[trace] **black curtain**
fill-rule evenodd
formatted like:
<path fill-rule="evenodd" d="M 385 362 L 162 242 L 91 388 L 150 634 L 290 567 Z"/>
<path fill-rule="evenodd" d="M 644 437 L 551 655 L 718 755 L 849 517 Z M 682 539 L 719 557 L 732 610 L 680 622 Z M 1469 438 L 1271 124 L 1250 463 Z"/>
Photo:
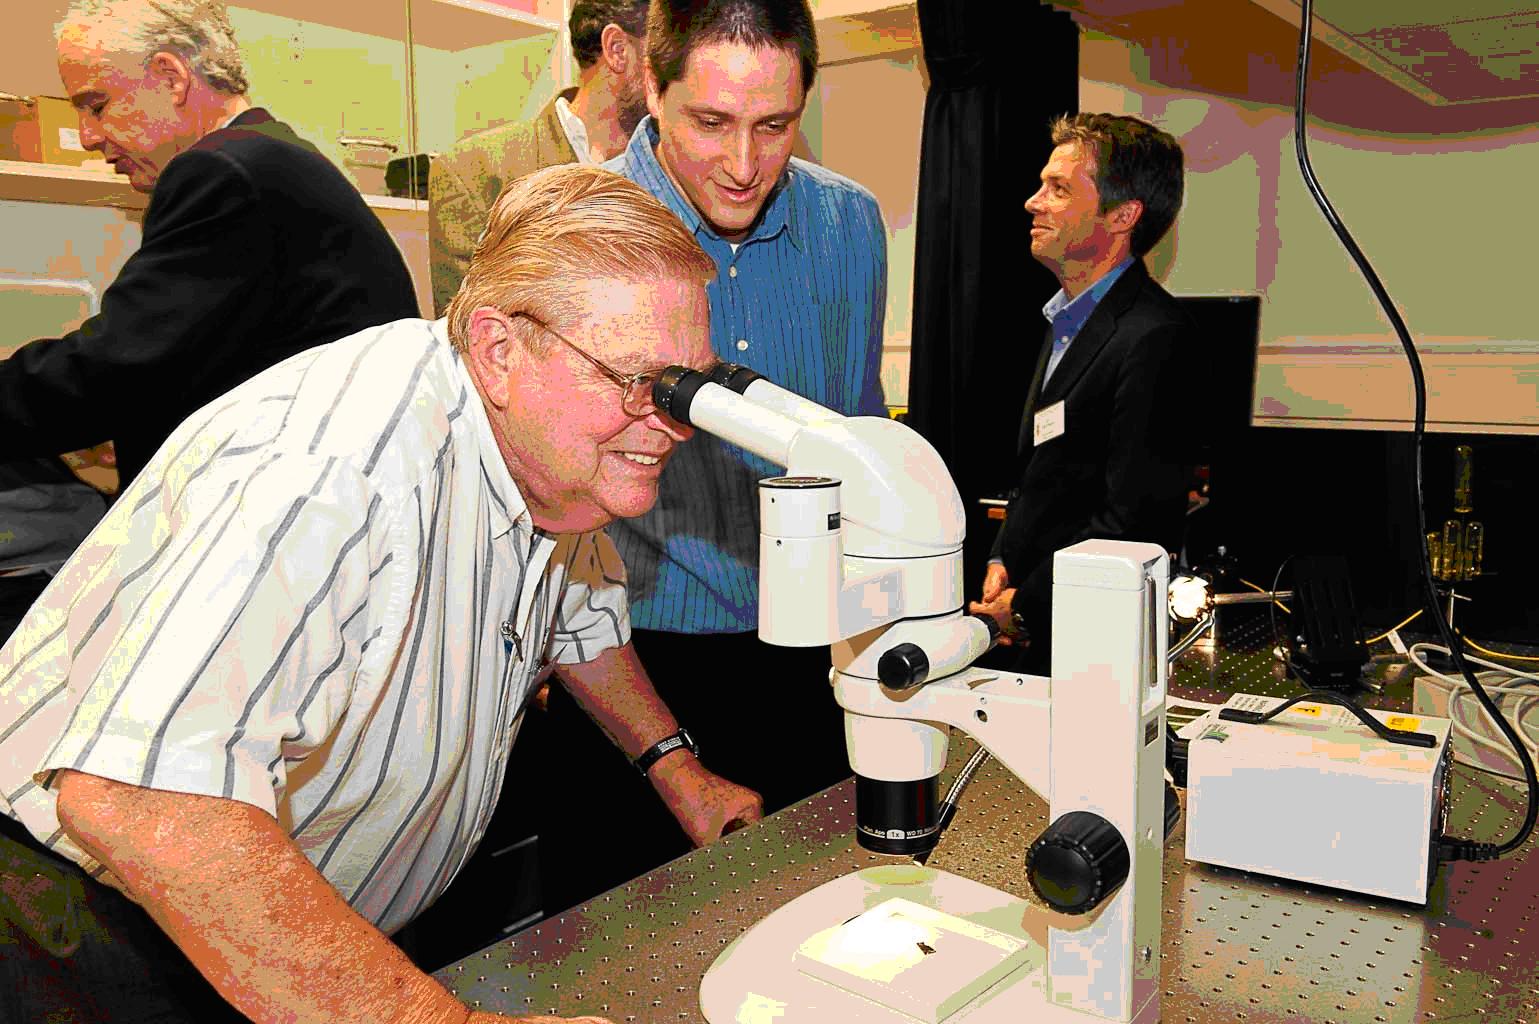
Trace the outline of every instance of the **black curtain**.
<path fill-rule="evenodd" d="M 1026 391 L 1046 326 L 1039 309 L 1059 288 L 1054 276 L 1030 257 L 1029 218 L 1023 208 L 1050 153 L 1049 120 L 1078 110 L 1078 29 L 1066 14 L 1023 0 L 918 0 L 918 12 L 929 79 L 921 150 L 908 422 L 932 443 L 946 461 L 968 509 L 967 577 L 969 590 L 981 584 L 983 564 L 999 523 L 987 519 L 977 500 L 1013 487 L 1016 439 Z"/>

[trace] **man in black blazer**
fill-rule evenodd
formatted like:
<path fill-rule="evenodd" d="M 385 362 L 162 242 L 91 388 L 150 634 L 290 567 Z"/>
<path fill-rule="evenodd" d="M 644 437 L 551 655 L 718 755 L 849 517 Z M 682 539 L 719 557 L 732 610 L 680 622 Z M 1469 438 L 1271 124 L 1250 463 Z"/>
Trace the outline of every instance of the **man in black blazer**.
<path fill-rule="evenodd" d="M 196 0 L 167 0 L 154 4 L 120 3 L 103 14 L 90 4 L 75 4 L 58 35 L 60 75 L 80 118 L 81 140 L 150 197 L 141 243 L 102 298 L 101 312 L 64 337 L 31 341 L 0 364 L 0 460 L 62 453 L 114 440 L 119 474 L 126 485 L 186 415 L 287 356 L 374 325 L 419 314 L 413 287 L 399 250 L 353 186 L 326 158 L 246 97 L 247 81 L 224 4 Z"/>
<path fill-rule="evenodd" d="M 1050 327 L 1027 395 L 1017 449 L 1021 480 L 994 546 L 981 597 L 969 610 L 992 615 L 1008 638 L 1023 648 L 1018 670 L 1045 674 L 1049 668 L 1053 552 L 1088 538 L 1139 540 L 1179 547 L 1186 502 L 1189 436 L 1179 387 L 1189 370 L 1194 327 L 1174 299 L 1150 277 L 1141 259 L 1173 224 L 1183 194 L 1183 158 L 1175 138 L 1133 117 L 1079 113 L 1052 126 L 1053 153 L 1041 174 L 1042 187 L 1030 198 L 1032 255 L 1054 271 L 1063 289 L 1043 309 Z"/>

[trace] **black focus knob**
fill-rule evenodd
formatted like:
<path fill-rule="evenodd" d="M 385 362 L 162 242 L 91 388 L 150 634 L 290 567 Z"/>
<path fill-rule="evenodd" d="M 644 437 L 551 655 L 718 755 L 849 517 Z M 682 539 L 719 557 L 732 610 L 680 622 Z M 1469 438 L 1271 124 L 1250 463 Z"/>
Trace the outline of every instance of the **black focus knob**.
<path fill-rule="evenodd" d="M 921 685 L 928 677 L 930 666 L 926 653 L 918 646 L 912 643 L 902 643 L 886 651 L 878 660 L 878 678 L 882 685 L 892 689 L 903 690 Z"/>
<path fill-rule="evenodd" d="M 1027 874 L 1034 891 L 1054 909 L 1067 914 L 1083 914 L 1095 908 L 1126 880 L 1130 867 L 1130 852 L 1119 830 L 1100 815 L 1087 811 L 1072 811 L 1058 818 L 1033 843 L 1027 855 Z"/>

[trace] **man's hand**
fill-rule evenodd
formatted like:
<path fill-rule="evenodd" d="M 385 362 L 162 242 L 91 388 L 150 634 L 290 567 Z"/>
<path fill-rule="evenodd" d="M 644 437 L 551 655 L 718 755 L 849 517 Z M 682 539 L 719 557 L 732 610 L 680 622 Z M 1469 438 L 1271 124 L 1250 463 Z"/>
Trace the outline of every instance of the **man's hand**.
<path fill-rule="evenodd" d="M 986 603 L 994 601 L 1009 584 L 1008 572 L 1002 563 L 991 562 L 988 566 L 982 592 L 981 602 Z"/>
<path fill-rule="evenodd" d="M 718 839 L 724 832 L 761 819 L 763 815 L 762 798 L 755 792 L 725 779 L 707 770 L 694 755 L 685 749 L 667 754 L 650 769 L 649 776 L 659 795 L 696 847 L 703 846 Z"/>
<path fill-rule="evenodd" d="M 629 642 L 622 647 L 606 650 L 590 661 L 559 666 L 557 675 L 579 704 L 632 761 L 659 739 L 676 733 L 680 727 L 658 695 Z M 718 838 L 737 823 L 745 824 L 762 818 L 762 800 L 757 793 L 730 782 L 705 769 L 690 751 L 681 748 L 667 753 L 650 768 L 648 775 L 654 787 L 693 843 L 700 847 Z"/>
<path fill-rule="evenodd" d="M 986 615 L 994 619 L 1000 630 L 998 642 L 1002 645 L 1019 645 L 1024 647 L 1029 642 L 1029 638 L 1010 636 L 1013 626 L 1013 600 L 1016 592 L 1016 588 L 1008 588 L 998 591 L 994 599 L 987 599 L 987 582 L 985 588 L 985 600 L 981 602 L 970 602 L 968 608 L 969 614 Z M 995 567 L 990 566 L 991 576 Z M 1002 573 L 1004 567 L 997 567 Z"/>

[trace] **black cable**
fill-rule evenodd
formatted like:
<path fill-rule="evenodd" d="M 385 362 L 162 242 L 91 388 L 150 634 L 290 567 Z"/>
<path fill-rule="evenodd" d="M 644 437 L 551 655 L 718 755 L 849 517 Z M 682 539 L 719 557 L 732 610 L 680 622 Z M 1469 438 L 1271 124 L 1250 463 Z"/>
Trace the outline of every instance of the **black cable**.
<path fill-rule="evenodd" d="M 1284 652 L 1284 679 L 1292 669 L 1291 653 L 1292 644 L 1283 642 L 1279 640 L 1277 628 L 1276 611 L 1278 603 L 1276 596 L 1284 569 L 1295 556 L 1289 555 L 1280 564 L 1275 574 L 1271 590 L 1272 597 L 1268 604 L 1269 620 L 1274 658 L 1279 646 Z"/>
<path fill-rule="evenodd" d="M 1364 277 L 1395 330 L 1411 367 L 1415 398 L 1413 480 L 1421 576 L 1428 608 L 1457 666 L 1484 709 L 1495 722 L 1518 755 L 1528 790 L 1528 805 L 1524 821 L 1515 836 L 1501 845 L 1445 838 L 1438 843 L 1442 858 L 1485 860 L 1510 853 L 1525 844 L 1539 817 L 1539 784 L 1531 758 L 1516 731 L 1487 694 L 1466 661 L 1441 610 L 1431 570 L 1423 492 L 1423 439 L 1426 411 L 1426 386 L 1422 365 L 1407 328 L 1370 263 L 1350 235 L 1318 183 L 1308 158 L 1306 130 L 1306 103 L 1313 6 L 1313 0 L 1302 0 L 1302 7 L 1295 109 L 1295 140 L 1299 166 L 1311 196 Z"/>

